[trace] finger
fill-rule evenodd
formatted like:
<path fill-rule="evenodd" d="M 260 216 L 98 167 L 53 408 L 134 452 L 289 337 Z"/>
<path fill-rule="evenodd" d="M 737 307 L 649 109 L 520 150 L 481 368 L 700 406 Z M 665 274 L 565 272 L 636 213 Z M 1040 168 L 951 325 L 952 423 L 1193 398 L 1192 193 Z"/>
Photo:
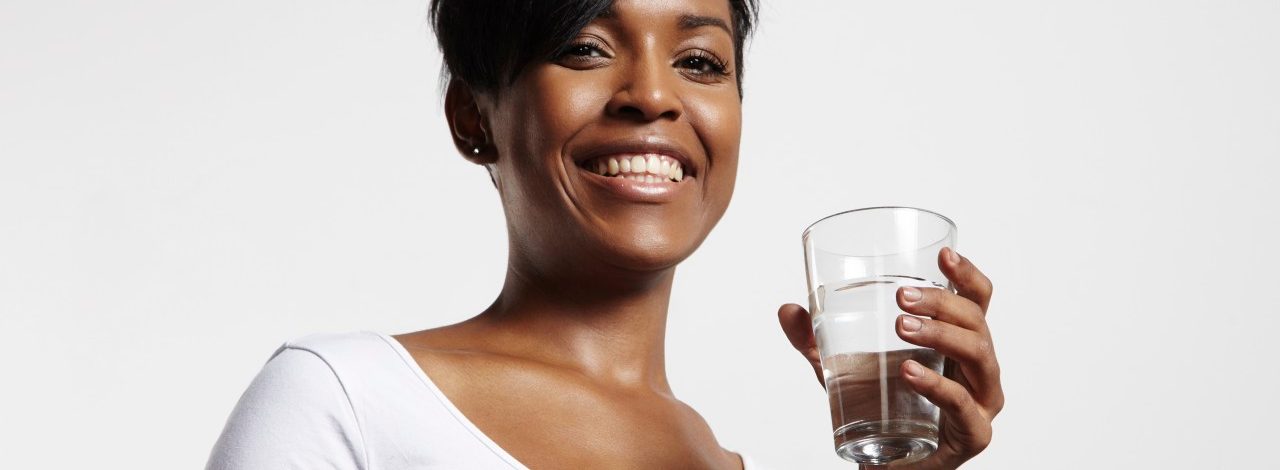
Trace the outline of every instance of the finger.
<path fill-rule="evenodd" d="M 991 421 L 980 406 L 963 386 L 925 367 L 913 360 L 907 360 L 900 366 L 903 375 L 914 390 L 939 407 L 948 426 L 953 432 L 946 433 L 947 445 L 959 456 L 972 456 L 980 452 L 989 445 L 992 433 Z"/>
<path fill-rule="evenodd" d="M 966 258 L 961 256 L 948 246 L 939 251 L 939 264 L 945 276 L 952 281 L 958 294 L 969 299 L 981 307 L 983 313 L 987 311 L 992 294 L 993 286 L 989 278 L 984 274 Z"/>
<path fill-rule="evenodd" d="M 802 307 L 794 303 L 782 305 L 778 311 L 779 322 L 785 334 L 795 349 L 805 357 L 813 368 L 818 381 L 825 386 L 823 378 L 819 353 L 813 333 L 810 314 Z"/>
<path fill-rule="evenodd" d="M 931 348 L 956 362 L 977 399 L 990 415 L 996 414 L 1003 405 L 1003 394 L 1000 379 L 1000 372 L 990 337 L 985 334 L 966 329 L 940 321 L 906 315 L 900 315 L 896 323 L 897 334 L 904 340 L 910 343 Z"/>
<path fill-rule="evenodd" d="M 985 333 L 987 329 L 986 321 L 981 307 L 969 299 L 943 289 L 931 288 L 903 287 L 897 291 L 897 301 L 900 308 L 905 312 L 932 318 L 971 330 Z"/>

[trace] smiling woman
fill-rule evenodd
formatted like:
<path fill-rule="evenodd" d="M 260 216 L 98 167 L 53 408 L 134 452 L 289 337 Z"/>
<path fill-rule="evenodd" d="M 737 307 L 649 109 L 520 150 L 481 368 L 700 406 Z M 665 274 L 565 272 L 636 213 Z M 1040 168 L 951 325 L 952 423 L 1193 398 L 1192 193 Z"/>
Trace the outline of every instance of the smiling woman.
<path fill-rule="evenodd" d="M 508 266 L 502 290 L 488 308 L 463 322 L 395 336 L 369 332 L 308 337 L 282 345 L 243 395 L 213 451 L 208 468 L 476 469 L 515 468 L 758 469 L 749 458 L 721 447 L 703 417 L 673 395 L 666 376 L 664 346 L 674 269 L 699 247 L 725 212 L 735 187 L 742 119 L 742 49 L 755 17 L 755 0 L 579 0 L 575 1 L 433 0 L 432 17 L 447 68 L 446 117 L 457 152 L 488 171 L 500 195 L 508 226 Z M 953 468 L 985 447 L 998 392 L 980 409 L 957 382 L 926 374 L 911 376 L 911 384 L 945 410 L 940 451 L 916 468 Z M 939 318 L 920 329 L 899 331 L 905 340 L 947 352 L 989 342 L 989 335 L 930 334 L 961 311 L 977 326 L 975 309 L 989 299 L 990 285 L 969 263 L 950 259 L 943 267 L 974 301 L 966 304 L 950 299 L 924 302 L 908 311 Z M 785 333 L 821 378 L 807 313 L 792 303 L 778 312 Z M 994 366 L 994 356 L 988 347 L 959 357 Z M 999 392 L 993 372 L 966 383 Z"/>
<path fill-rule="evenodd" d="M 464 158 L 487 169 L 502 200 L 509 233 L 509 263 L 504 285 L 491 306 L 464 322 L 396 336 L 369 332 L 311 336 L 286 343 L 276 352 L 241 398 L 211 456 L 208 468 L 457 468 L 604 468 L 757 469 L 750 459 L 721 447 L 702 416 L 674 396 L 666 378 L 664 343 L 674 268 L 700 245 L 727 209 L 734 188 L 741 128 L 742 50 L 755 16 L 755 0 L 583 0 L 558 2 L 434 0 L 431 15 L 446 65 L 446 115 L 456 148 Z"/>

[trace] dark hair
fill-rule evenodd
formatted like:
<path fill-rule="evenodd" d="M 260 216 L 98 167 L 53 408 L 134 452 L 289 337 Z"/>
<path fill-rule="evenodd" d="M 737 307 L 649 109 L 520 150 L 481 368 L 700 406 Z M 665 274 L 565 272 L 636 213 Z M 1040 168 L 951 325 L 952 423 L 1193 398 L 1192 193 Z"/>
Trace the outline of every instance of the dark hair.
<path fill-rule="evenodd" d="M 444 58 L 444 75 L 460 79 L 478 91 L 494 92 L 513 83 L 526 66 L 535 61 L 551 59 L 586 26 L 612 6 L 613 0 L 431 0 L 430 19 Z M 743 48 L 757 15 L 757 0 L 726 0 L 730 3 L 735 49 L 735 64 L 738 90 L 742 94 Z"/>

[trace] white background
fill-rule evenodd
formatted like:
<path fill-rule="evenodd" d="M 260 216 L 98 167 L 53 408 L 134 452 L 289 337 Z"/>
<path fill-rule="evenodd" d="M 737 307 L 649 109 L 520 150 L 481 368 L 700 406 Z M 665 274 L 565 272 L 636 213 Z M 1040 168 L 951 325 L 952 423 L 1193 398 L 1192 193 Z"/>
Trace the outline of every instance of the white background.
<path fill-rule="evenodd" d="M 706 416 L 723 444 L 781 469 L 851 469 L 832 453 L 824 393 L 775 324 L 778 304 L 806 301 L 799 233 L 811 221 L 841 209 L 886 204 L 917 205 L 947 214 L 960 225 L 959 248 L 996 281 L 990 319 L 1009 397 L 992 446 L 967 469 L 1256 468 L 1272 461 L 1268 446 L 1277 436 L 1276 308 L 1280 122 L 1280 2 L 1163 0 L 987 1 L 767 1 L 746 69 L 745 125 L 738 190 L 729 212 L 701 249 L 679 269 L 669 328 L 669 372 L 676 393 Z M 425 19 L 425 0 L 296 0 L 170 1 L 4 0 L 0 5 L 0 362 L 0 458 L 7 468 L 200 468 L 241 390 L 280 342 L 314 332 L 369 329 L 397 333 L 459 321 L 486 307 L 500 287 L 507 251 L 499 201 L 483 170 L 460 159 L 450 147 L 438 97 L 439 59 Z"/>

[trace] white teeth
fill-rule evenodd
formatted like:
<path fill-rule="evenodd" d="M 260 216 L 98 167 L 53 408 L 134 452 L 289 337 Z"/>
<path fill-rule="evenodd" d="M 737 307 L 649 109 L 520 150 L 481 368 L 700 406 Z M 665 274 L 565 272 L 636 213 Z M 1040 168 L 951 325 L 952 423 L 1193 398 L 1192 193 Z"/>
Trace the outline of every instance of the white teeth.
<path fill-rule="evenodd" d="M 654 183 L 668 181 L 679 181 L 683 179 L 684 172 L 680 162 L 669 157 L 656 154 L 646 154 L 627 157 L 610 157 L 597 159 L 584 165 L 587 170 L 605 176 L 619 176 L 632 181 Z"/>
<path fill-rule="evenodd" d="M 645 165 L 647 172 L 656 175 L 661 171 L 661 164 L 662 162 L 657 155 L 649 155 Z"/>

